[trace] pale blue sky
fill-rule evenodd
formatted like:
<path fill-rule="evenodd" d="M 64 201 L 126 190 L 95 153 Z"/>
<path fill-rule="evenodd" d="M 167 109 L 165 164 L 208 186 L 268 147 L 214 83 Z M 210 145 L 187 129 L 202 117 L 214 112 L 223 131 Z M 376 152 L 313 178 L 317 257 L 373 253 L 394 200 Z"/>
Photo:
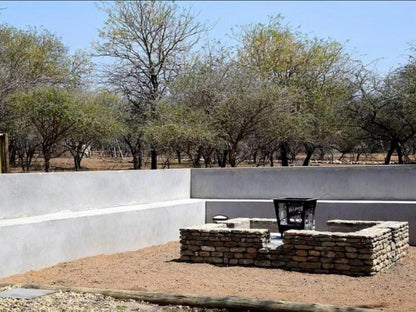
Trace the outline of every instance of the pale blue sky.
<path fill-rule="evenodd" d="M 302 32 L 324 38 L 331 38 L 342 43 L 347 42 L 347 50 L 367 63 L 379 59 L 377 68 L 382 73 L 406 61 L 408 52 L 408 43 L 416 40 L 416 2 L 410 1 L 369 1 L 365 2 L 353 1 L 185 1 L 176 1 L 181 6 L 192 6 L 197 14 L 199 21 L 215 25 L 214 29 L 210 31 L 210 37 L 230 41 L 226 35 L 231 33 L 230 29 L 235 26 L 267 21 L 269 15 L 283 14 L 285 21 L 294 27 L 299 27 Z M 101 27 L 105 20 L 105 15 L 96 8 L 95 2 L 89 1 L 0 1 L 0 7 L 6 8 L 0 12 L 0 21 L 21 28 L 28 26 L 42 26 L 61 37 L 64 43 L 73 50 L 80 48 L 89 48 L 91 42 L 98 37 L 97 29 Z"/>

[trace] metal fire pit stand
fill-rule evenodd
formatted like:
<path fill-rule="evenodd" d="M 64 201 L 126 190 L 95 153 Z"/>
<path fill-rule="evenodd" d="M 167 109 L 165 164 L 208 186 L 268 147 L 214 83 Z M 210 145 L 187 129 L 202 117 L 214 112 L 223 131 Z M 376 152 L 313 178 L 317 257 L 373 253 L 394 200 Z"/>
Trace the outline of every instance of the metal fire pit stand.
<path fill-rule="evenodd" d="M 303 230 L 301 229 L 312 230 L 314 226 L 314 218 L 315 210 L 317 199 L 309 198 L 278 198 L 273 200 L 277 219 L 278 227 L 279 231 L 282 236 L 285 231 L 292 229 Z"/>

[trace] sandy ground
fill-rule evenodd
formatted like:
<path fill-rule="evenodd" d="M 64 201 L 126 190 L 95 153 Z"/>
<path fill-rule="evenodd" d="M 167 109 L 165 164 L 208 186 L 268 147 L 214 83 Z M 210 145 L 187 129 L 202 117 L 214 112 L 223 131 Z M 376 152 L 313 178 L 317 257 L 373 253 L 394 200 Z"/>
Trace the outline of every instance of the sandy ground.
<path fill-rule="evenodd" d="M 341 305 L 379 309 L 385 311 L 395 311 L 412 312 L 416 311 L 416 247 L 411 247 L 406 258 L 389 269 L 371 277 L 351 277 L 339 275 L 327 275 L 290 272 L 277 269 L 270 269 L 239 267 L 222 267 L 205 264 L 190 264 L 176 261 L 179 257 L 179 243 L 172 242 L 164 245 L 151 247 L 132 252 L 97 256 L 59 264 L 49 268 L 3 279 L 0 282 L 31 283 L 102 288 L 166 292 L 220 296 L 233 296 Z"/>
<path fill-rule="evenodd" d="M 117 158 L 113 158 L 108 155 L 104 157 L 100 157 L 98 153 L 94 153 L 93 157 L 89 158 L 83 158 L 81 165 L 81 171 L 110 170 L 133 170 L 132 157 Z M 355 155 L 347 154 L 342 161 L 337 161 L 341 154 L 337 153 L 333 159 L 328 153 L 324 161 L 318 161 L 312 160 L 309 166 L 328 166 L 351 165 L 380 165 L 384 163 L 384 154 L 376 153 L 372 154 L 362 155 L 359 162 L 355 162 Z M 75 171 L 72 157 L 59 157 L 51 159 L 51 172 L 56 171 Z M 192 167 L 192 163 L 184 154 L 180 165 L 176 159 L 169 159 L 169 166 L 167 166 L 166 157 L 159 155 L 158 162 L 158 168 L 188 168 Z M 31 171 L 36 172 L 43 171 L 43 158 L 38 156 L 33 159 Z M 301 166 L 305 155 L 299 154 L 295 163 L 290 165 Z M 150 169 L 150 159 L 145 156 L 143 164 L 143 169 Z M 242 167 L 255 167 L 253 163 L 242 162 L 237 166 Z M 19 166 L 15 167 L 11 166 L 11 173 L 19 173 L 23 171 Z M 393 154 L 392 163 L 397 163 L 397 156 Z M 416 163 L 416 156 L 412 155 L 411 160 Z M 279 167 L 280 165 L 277 161 L 274 166 Z M 269 167 L 269 162 L 264 166 Z"/>

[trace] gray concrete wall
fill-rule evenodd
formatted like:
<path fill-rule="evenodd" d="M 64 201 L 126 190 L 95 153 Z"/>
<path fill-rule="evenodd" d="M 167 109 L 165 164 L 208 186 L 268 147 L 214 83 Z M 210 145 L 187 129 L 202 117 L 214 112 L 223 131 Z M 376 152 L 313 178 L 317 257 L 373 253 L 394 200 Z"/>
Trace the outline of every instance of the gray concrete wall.
<path fill-rule="evenodd" d="M 179 228 L 203 224 L 205 220 L 205 201 L 188 199 L 161 203 L 74 212 L 65 212 L 56 214 L 5 220 L 0 220 L 0 278 L 53 265 L 59 262 L 90 256 L 135 250 L 152 245 L 161 244 L 179 239 Z"/>
<path fill-rule="evenodd" d="M 409 243 L 412 245 L 416 245 L 416 202 L 408 201 L 348 201 L 326 200 L 318 201 L 315 217 L 316 221 L 316 228 L 319 230 L 327 230 L 326 221 L 332 219 L 355 220 L 380 221 L 405 221 L 409 222 Z"/>
<path fill-rule="evenodd" d="M 277 168 L 191 169 L 191 197 L 196 198 L 235 199 L 270 199 L 278 197 L 314 197 L 320 199 L 328 199 L 401 200 L 416 200 L 416 166 L 353 166 L 337 167 L 299 167 Z"/>
<path fill-rule="evenodd" d="M 0 219 L 21 217 L 54 213 L 64 211 L 77 211 L 118 206 L 148 203 L 167 201 L 188 198 L 190 197 L 190 169 L 176 169 L 173 170 L 110 171 L 59 173 L 44 173 L 0 175 Z"/>
<path fill-rule="evenodd" d="M 216 215 L 226 215 L 229 219 L 240 218 L 276 218 L 273 201 L 271 200 L 214 200 L 206 199 L 206 223 L 214 222 L 212 218 Z"/>

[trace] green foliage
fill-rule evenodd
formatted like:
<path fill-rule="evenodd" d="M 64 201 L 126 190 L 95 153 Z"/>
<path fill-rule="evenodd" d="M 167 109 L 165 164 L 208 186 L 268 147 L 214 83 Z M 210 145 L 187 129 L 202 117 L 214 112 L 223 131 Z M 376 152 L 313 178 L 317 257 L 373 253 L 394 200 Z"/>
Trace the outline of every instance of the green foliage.
<path fill-rule="evenodd" d="M 123 134 L 124 126 L 121 121 L 118 113 L 115 109 L 114 104 L 119 101 L 118 97 L 106 91 L 92 93 L 90 92 L 84 92 L 76 94 L 75 99 L 78 113 L 80 114 L 80 118 L 77 119 L 71 130 L 68 134 L 65 140 L 65 145 L 74 158 L 75 169 L 79 170 L 81 166 L 81 160 L 83 159 L 86 149 L 95 141 L 110 141 L 115 137 L 119 137 Z"/>
<path fill-rule="evenodd" d="M 79 86 L 84 76 L 89 74 L 92 68 L 92 65 L 85 52 L 80 51 L 73 55 L 69 55 L 67 49 L 57 37 L 46 30 L 33 28 L 26 30 L 21 30 L 2 24 L 0 30 L 0 101 L 5 99 L 9 95 L 18 90 L 26 90 L 29 88 L 42 85 L 59 85 L 69 87 Z"/>
<path fill-rule="evenodd" d="M 28 92 L 17 92 L 9 100 L 11 123 L 18 118 L 22 119 L 27 127 L 32 127 L 34 133 L 39 137 L 40 145 L 45 161 L 45 171 L 49 171 L 49 162 L 55 152 L 57 152 L 58 145 L 69 133 L 74 126 L 79 123 L 82 117 L 73 97 L 69 92 L 59 87 L 38 87 Z"/>
<path fill-rule="evenodd" d="M 292 98 L 291 107 L 285 113 L 275 117 L 269 121 L 269 129 L 260 129 L 259 133 L 266 133 L 266 145 L 270 144 L 270 138 L 284 142 L 303 142 L 312 151 L 316 148 L 330 145 L 339 125 L 336 113 L 337 107 L 351 96 L 349 87 L 348 76 L 352 70 L 350 58 L 343 51 L 343 46 L 334 41 L 315 38 L 310 39 L 305 35 L 282 24 L 282 18 L 278 16 L 271 18 L 268 24 L 256 24 L 245 27 L 239 35 L 243 44 L 239 50 L 239 59 L 242 64 L 257 71 L 261 75 L 279 86 L 285 87 L 288 95 Z"/>

